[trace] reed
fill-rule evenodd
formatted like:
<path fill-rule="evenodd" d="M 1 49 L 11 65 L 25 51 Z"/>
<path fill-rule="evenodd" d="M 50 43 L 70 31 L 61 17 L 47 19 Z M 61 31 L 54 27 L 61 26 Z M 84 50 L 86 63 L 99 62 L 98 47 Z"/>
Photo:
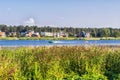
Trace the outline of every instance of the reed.
<path fill-rule="evenodd" d="M 28 47 L 30 48 L 23 47 L 12 49 L 7 49 L 5 48 L 0 50 L 0 80 L 44 80 L 119 80 L 120 78 L 120 50 L 119 48 L 115 48 L 100 46 L 102 47 L 90 46 L 87 47 L 83 46 L 65 46 L 59 47 L 56 46 L 52 47 Z"/>

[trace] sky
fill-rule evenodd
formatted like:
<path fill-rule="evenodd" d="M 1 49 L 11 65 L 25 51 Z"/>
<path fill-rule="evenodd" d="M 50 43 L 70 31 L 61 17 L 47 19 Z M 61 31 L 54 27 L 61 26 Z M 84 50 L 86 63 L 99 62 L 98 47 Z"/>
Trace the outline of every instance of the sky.
<path fill-rule="evenodd" d="M 91 27 L 89 28 L 98 27 L 105 27 L 120 28 L 120 0 L 0 0 L 0 24 L 13 25 L 31 25 L 44 26 L 63 27 Z"/>

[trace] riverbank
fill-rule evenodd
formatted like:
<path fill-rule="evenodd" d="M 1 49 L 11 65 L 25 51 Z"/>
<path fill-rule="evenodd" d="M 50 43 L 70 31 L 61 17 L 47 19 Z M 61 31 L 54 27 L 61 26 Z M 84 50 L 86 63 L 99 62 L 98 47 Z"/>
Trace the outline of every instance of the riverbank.
<path fill-rule="evenodd" d="M 35 79 L 42 80 L 73 80 L 100 80 L 98 79 L 105 80 L 119 80 L 120 78 L 119 74 L 120 74 L 119 68 L 120 66 L 120 48 L 114 48 L 102 46 L 88 46 L 90 47 L 82 46 L 65 46 L 59 47 L 53 46 L 55 47 L 28 47 L 30 48 L 25 47 L 21 47 L 13 49 L 1 49 L 0 52 L 0 79 L 3 80 L 7 80 L 9 79 L 14 80 L 18 79 L 19 80 L 26 80 L 28 79 L 33 80 L 31 79 L 37 80 Z"/>
<path fill-rule="evenodd" d="M 96 38 L 98 37 L 94 38 L 96 37 L 86 38 L 80 38 L 72 37 L 64 38 L 60 38 L 46 37 L 39 37 L 41 38 L 35 37 L 18 37 L 20 38 L 14 37 L 3 37 L 5 38 L 0 38 L 0 40 L 120 40 L 120 37 L 114 38 L 116 37 L 102 37 Z"/>

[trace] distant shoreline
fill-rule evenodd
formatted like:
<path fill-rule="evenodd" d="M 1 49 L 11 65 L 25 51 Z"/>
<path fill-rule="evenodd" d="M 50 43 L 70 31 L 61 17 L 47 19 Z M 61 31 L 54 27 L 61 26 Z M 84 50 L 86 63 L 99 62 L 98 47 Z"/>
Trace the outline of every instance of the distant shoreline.
<path fill-rule="evenodd" d="M 21 38 L 13 37 L 6 37 L 2 38 L 1 36 L 0 40 L 120 40 L 120 37 L 114 38 L 116 37 L 98 37 L 84 38 L 79 38 L 73 37 L 63 38 L 59 38 L 47 37 L 43 37 L 39 38 L 35 37 L 19 37 Z"/>

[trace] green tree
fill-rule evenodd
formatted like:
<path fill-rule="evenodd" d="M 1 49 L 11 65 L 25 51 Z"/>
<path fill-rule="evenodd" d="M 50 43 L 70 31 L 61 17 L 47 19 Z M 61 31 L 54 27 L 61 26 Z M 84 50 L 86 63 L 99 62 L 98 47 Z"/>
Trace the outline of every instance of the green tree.
<path fill-rule="evenodd" d="M 114 30 L 114 37 L 120 37 L 120 32 L 116 30 L 115 32 Z"/>
<path fill-rule="evenodd" d="M 108 28 L 104 28 L 103 30 L 104 34 L 104 37 L 107 37 L 105 38 L 110 37 L 110 29 Z"/>

